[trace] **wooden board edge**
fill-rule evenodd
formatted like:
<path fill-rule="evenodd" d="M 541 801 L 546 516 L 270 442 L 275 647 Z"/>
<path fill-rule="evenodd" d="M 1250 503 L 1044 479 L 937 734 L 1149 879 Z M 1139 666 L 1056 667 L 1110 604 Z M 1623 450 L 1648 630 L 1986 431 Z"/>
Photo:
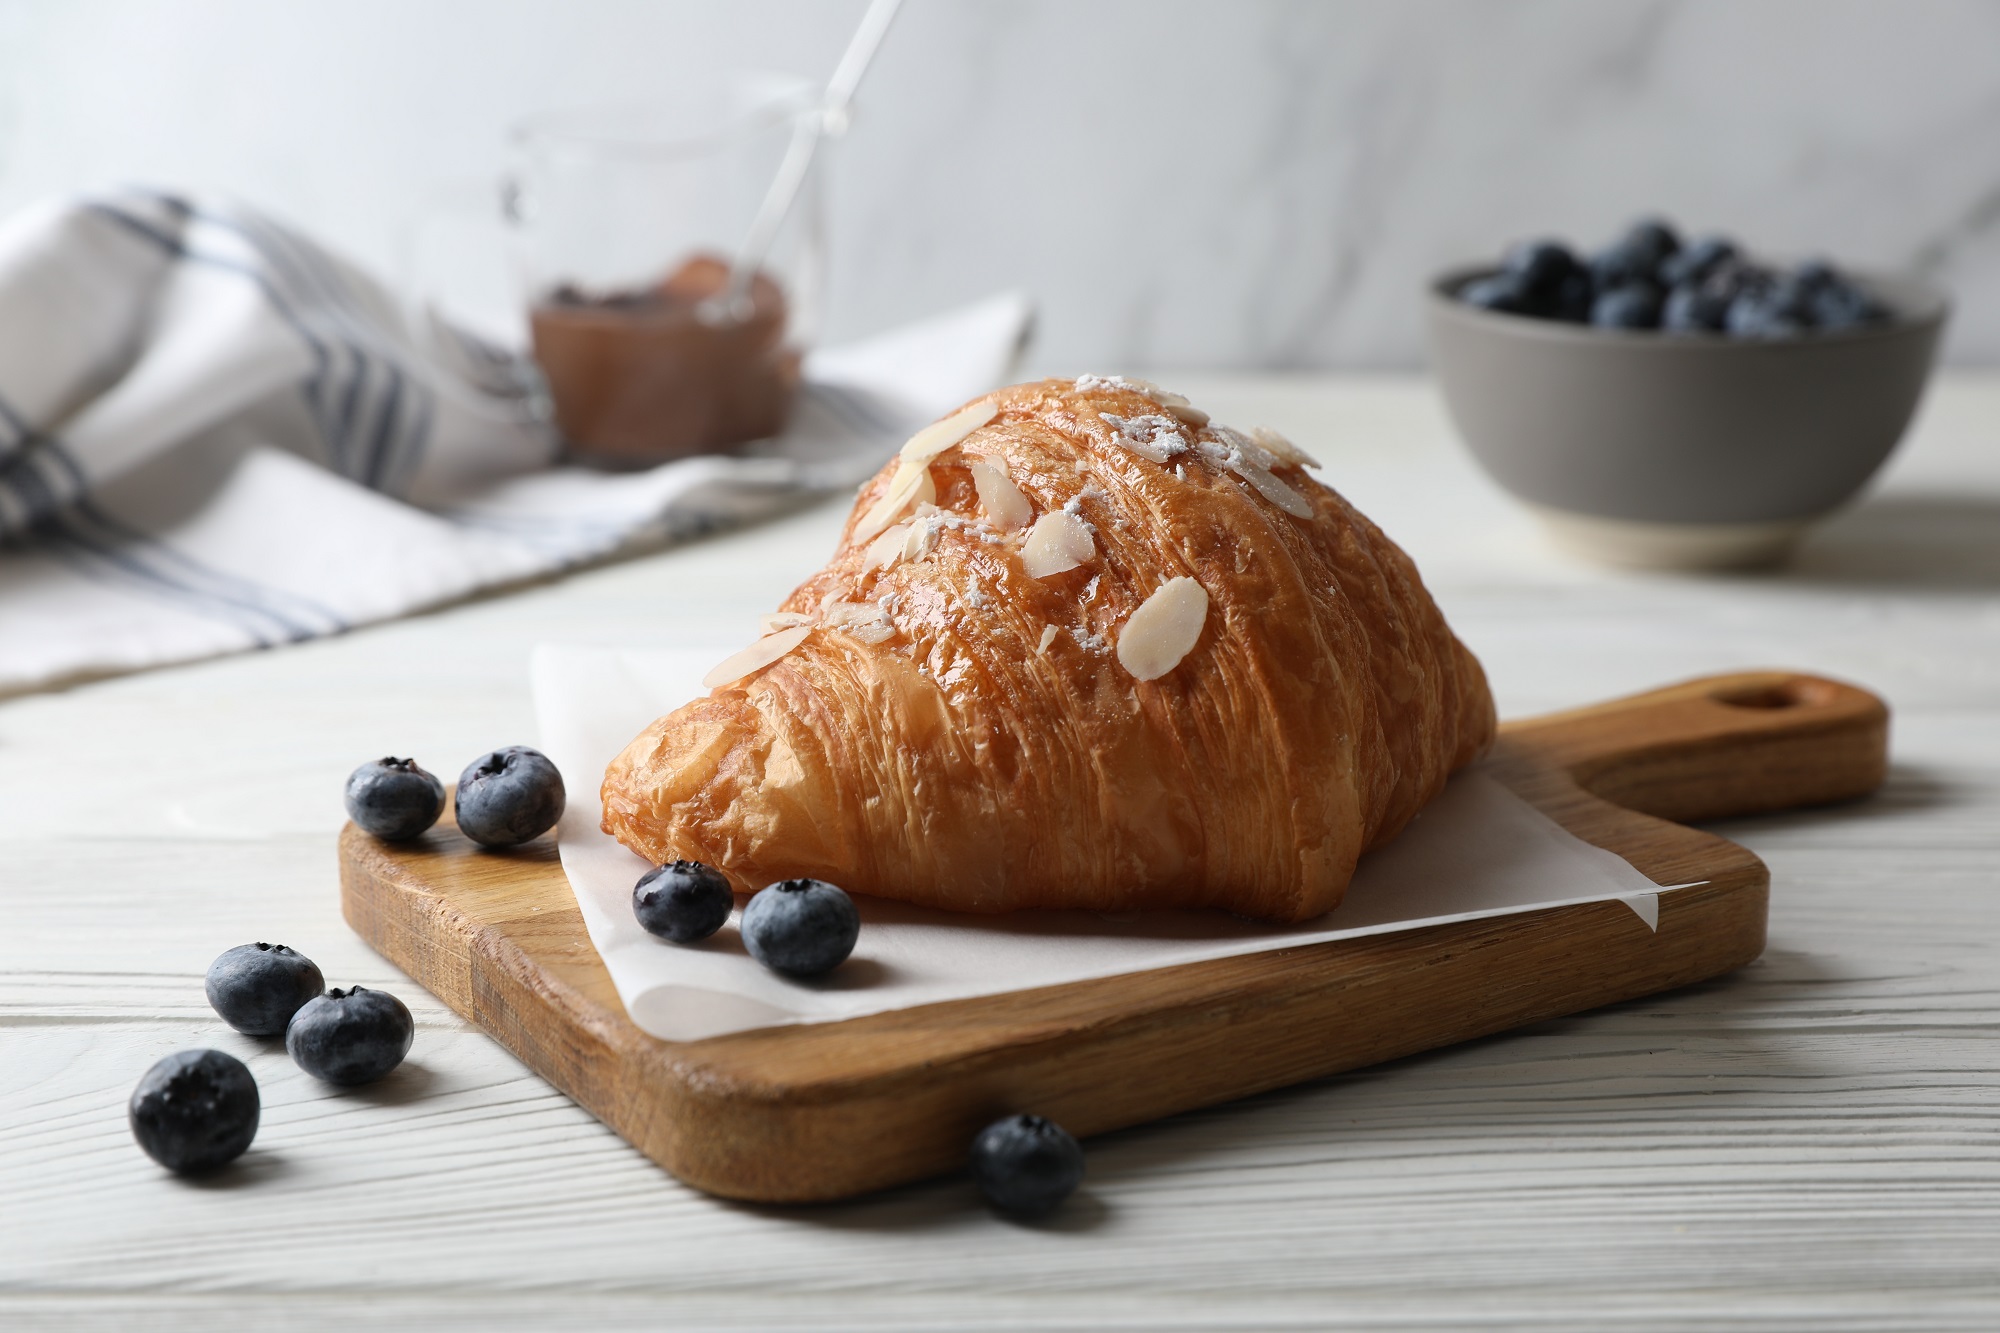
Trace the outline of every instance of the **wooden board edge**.
<path fill-rule="evenodd" d="M 1087 1136 L 1703 980 L 1743 965 L 1762 953 L 1768 878 L 1754 862 L 1721 881 L 1663 898 L 1658 934 L 1621 903 L 1602 903 L 1225 959 L 1147 974 L 1153 1002 L 1135 1006 L 1128 976 L 1003 997 L 1048 1012 L 999 1041 L 945 1061 L 909 1062 L 886 1074 L 789 1086 L 744 1074 L 759 1052 L 805 1035 L 795 1027 L 689 1045 L 656 1041 L 556 985 L 506 935 L 463 916 L 407 876 L 378 874 L 378 857 L 343 858 L 343 903 L 350 922 L 370 943 L 675 1176 L 712 1194 L 751 1201 L 793 1203 L 831 1200 L 955 1169 L 977 1127 L 1010 1110 L 1037 1109 Z M 864 1019 L 817 1027 L 809 1039 L 869 1040 Z M 937 1022 L 988 999 L 927 1007 Z M 463 950 L 436 947 L 441 933 L 463 942 Z"/>

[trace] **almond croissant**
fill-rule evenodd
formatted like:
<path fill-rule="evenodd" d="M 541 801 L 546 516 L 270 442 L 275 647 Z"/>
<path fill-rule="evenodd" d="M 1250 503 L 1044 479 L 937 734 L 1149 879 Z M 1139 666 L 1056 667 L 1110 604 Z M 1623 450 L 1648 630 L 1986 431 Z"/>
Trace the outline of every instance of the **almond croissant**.
<path fill-rule="evenodd" d="M 709 675 L 714 692 L 655 722 L 610 765 L 602 789 L 605 830 L 648 859 L 707 861 L 747 892 L 784 877 L 822 877 L 856 892 L 948 909 L 1212 907 L 1279 922 L 1309 919 L 1338 905 L 1361 853 L 1391 839 L 1494 734 L 1494 709 L 1479 663 L 1449 630 L 1406 555 L 1345 501 L 1302 471 L 1311 460 L 1280 436 L 1219 428 L 1184 399 L 1141 381 L 1086 376 L 1017 386 L 986 396 L 922 432 L 862 491 L 831 562 L 792 593 L 762 639 Z"/>

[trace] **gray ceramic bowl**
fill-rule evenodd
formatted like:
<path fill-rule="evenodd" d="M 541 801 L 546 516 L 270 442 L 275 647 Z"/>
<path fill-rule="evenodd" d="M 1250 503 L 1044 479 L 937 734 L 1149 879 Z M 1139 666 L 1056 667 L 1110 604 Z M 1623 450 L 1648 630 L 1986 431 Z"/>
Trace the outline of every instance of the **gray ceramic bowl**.
<path fill-rule="evenodd" d="M 1464 282 L 1492 270 L 1468 267 L 1441 275 L 1429 290 L 1429 324 L 1435 367 L 1449 411 L 1476 458 L 1501 485 L 1538 512 L 1559 544 L 1586 556 L 1622 564 L 1680 568 L 1744 567 L 1781 559 L 1809 524 L 1854 496 L 1889 456 L 1916 411 L 1949 307 L 1943 295 L 1914 280 L 1847 271 L 1895 312 L 1894 322 L 1878 328 L 1765 342 L 1608 330 L 1481 310 L 1452 296 Z"/>

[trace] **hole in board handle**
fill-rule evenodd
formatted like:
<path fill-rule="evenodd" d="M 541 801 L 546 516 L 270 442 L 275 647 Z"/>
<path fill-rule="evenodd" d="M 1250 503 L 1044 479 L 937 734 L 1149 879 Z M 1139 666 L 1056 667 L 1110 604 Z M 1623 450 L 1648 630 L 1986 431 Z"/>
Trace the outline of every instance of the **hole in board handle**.
<path fill-rule="evenodd" d="M 1711 697 L 1718 702 L 1732 707 L 1768 711 L 1828 703 L 1833 693 L 1824 683 L 1810 680 L 1792 680 L 1773 685 L 1741 687 L 1716 691 Z"/>

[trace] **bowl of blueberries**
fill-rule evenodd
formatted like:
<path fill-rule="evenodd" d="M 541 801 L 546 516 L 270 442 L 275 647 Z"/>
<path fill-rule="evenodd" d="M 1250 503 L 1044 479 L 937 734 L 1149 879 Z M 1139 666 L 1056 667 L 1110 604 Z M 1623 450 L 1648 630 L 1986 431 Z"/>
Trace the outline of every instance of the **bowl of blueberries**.
<path fill-rule="evenodd" d="M 1557 240 L 1530 240 L 1513 246 L 1499 264 L 1455 269 L 1435 279 L 1428 294 L 1434 364 L 1450 415 L 1484 469 L 1541 517 L 1558 545 L 1589 558 L 1630 566 L 1689 569 L 1752 567 L 1782 560 L 1810 524 L 1853 498 L 1887 459 L 1916 413 L 1949 308 L 1945 296 L 1917 280 L 1810 260 L 1787 267 L 1759 262 L 1723 235 L 1684 240 L 1668 222 L 1646 218 L 1599 252 L 1582 255 Z"/>

